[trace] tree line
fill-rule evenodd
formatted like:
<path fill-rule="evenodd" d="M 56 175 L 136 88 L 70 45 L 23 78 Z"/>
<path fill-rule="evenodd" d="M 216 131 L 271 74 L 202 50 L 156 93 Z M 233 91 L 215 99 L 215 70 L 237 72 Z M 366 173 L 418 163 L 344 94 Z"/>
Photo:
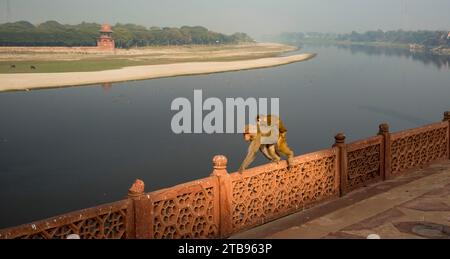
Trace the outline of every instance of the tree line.
<path fill-rule="evenodd" d="M 402 44 L 420 44 L 429 47 L 436 47 L 441 46 L 446 47 L 450 47 L 450 41 L 447 31 L 428 31 L 424 30 L 420 31 L 406 31 L 402 30 L 388 31 L 377 30 L 375 31 L 368 31 L 360 33 L 355 31 L 345 34 L 310 32 L 305 33 L 303 32 L 297 32 L 283 33 L 278 36 L 278 39 L 284 42 L 329 42 L 338 41 L 361 42 L 380 42 Z"/>
<path fill-rule="evenodd" d="M 176 45 L 199 44 L 226 44 L 246 42 L 253 42 L 253 39 L 244 33 L 236 33 L 231 35 L 227 35 L 211 31 L 204 27 L 200 26 L 183 26 L 179 28 L 171 27 L 153 27 L 147 28 L 143 26 L 132 24 L 122 24 L 118 23 L 111 28 L 114 30 L 113 37 L 117 48 L 125 48 L 158 45 Z M 29 22 L 25 21 L 19 21 L 19 22 L 0 24 L 0 46 L 96 46 L 96 41 L 99 35 L 100 24 L 83 22 L 77 25 L 67 25 L 61 24 L 55 21 L 48 21 L 35 26 Z"/>
<path fill-rule="evenodd" d="M 368 31 L 363 33 L 359 33 L 355 31 L 348 34 L 338 35 L 337 40 L 351 41 L 356 42 L 386 42 L 408 44 L 419 44 L 432 47 L 443 46 L 450 46 L 450 39 L 448 39 L 448 31 L 403 31 L 405 30 L 387 31 L 378 30 L 376 31 Z"/>

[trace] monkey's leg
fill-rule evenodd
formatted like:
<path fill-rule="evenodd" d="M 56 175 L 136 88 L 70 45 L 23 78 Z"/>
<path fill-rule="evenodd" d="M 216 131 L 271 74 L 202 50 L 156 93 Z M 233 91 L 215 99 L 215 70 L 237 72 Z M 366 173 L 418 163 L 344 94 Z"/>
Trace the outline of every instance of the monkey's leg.
<path fill-rule="evenodd" d="M 293 163 L 294 153 L 290 147 L 288 146 L 285 135 L 284 134 L 279 138 L 278 143 L 278 148 L 281 153 L 287 156 L 288 160 L 287 158 L 288 166 L 291 167 L 292 167 Z"/>
<path fill-rule="evenodd" d="M 272 158 L 272 161 L 277 162 L 278 162 L 282 159 L 281 158 L 277 153 L 276 150 L 275 145 L 268 145 L 269 147 L 268 146 L 269 153 Z"/>
<path fill-rule="evenodd" d="M 241 173 L 242 174 L 245 169 L 255 160 L 256 156 L 261 144 L 260 137 L 258 136 L 250 143 L 246 157 L 242 163 L 239 169 L 239 173 Z"/>
<path fill-rule="evenodd" d="M 268 149 L 268 145 L 261 145 L 260 150 L 267 159 L 272 161 L 273 159 L 273 158 L 270 154 Z"/>

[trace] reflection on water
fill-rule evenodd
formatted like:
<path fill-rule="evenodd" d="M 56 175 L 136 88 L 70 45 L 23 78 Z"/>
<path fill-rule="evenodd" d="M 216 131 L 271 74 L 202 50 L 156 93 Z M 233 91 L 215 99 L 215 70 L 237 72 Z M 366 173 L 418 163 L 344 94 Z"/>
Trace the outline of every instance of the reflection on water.
<path fill-rule="evenodd" d="M 101 85 L 102 89 L 106 92 L 109 92 L 110 91 L 112 87 L 112 83 L 108 82 L 109 83 L 102 83 Z"/>
<path fill-rule="evenodd" d="M 205 75 L 188 76 L 120 83 L 19 92 L 0 93 L 0 211 L 0 228 L 23 223 L 124 198 L 131 183 L 138 177 L 146 183 L 146 192 L 211 175 L 211 158 L 218 153 L 228 157 L 228 172 L 235 172 L 244 158 L 248 144 L 243 141 L 241 134 L 174 134 L 170 128 L 172 118 L 171 103 L 175 98 L 182 97 L 193 100 L 193 89 L 202 89 L 203 98 L 216 97 L 225 103 L 225 98 L 279 98 L 281 116 L 289 132 L 289 144 L 297 155 L 331 147 L 336 133 L 344 131 L 349 142 L 377 134 L 379 123 L 388 122 L 392 132 L 441 120 L 443 111 L 450 110 L 450 74 L 444 66 L 444 58 L 400 50 L 359 47 L 307 46 L 299 51 L 319 54 L 312 60 L 278 67 Z M 260 155 L 253 166 L 267 162 Z"/>
<path fill-rule="evenodd" d="M 360 45 L 335 45 L 340 49 L 344 49 L 349 50 L 353 54 L 360 53 L 364 53 L 371 56 L 377 55 L 381 55 L 412 58 L 412 60 L 421 62 L 427 65 L 430 64 L 436 65 L 435 66 L 440 69 L 449 69 L 450 60 L 450 56 L 446 55 L 437 55 L 432 53 L 428 51 L 410 51 L 409 49 L 388 47 L 380 47 Z"/>

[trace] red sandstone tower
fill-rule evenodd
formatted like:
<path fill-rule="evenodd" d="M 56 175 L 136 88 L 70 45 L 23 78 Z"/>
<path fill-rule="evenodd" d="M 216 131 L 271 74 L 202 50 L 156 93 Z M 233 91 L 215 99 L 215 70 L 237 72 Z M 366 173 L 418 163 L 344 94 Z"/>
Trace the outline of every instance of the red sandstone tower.
<path fill-rule="evenodd" d="M 109 50 L 113 51 L 115 48 L 115 43 L 112 37 L 112 34 L 113 32 L 110 25 L 108 24 L 103 24 L 100 31 L 100 36 L 97 41 L 97 47 L 102 50 Z"/>

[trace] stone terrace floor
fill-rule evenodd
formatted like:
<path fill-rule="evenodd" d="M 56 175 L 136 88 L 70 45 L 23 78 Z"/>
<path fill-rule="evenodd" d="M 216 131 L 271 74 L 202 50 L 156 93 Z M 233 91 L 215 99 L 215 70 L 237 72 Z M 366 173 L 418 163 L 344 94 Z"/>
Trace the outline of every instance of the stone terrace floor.
<path fill-rule="evenodd" d="M 366 238 L 370 234 L 377 234 L 383 239 L 394 239 L 439 238 L 450 239 L 450 161 L 442 161 L 420 169 L 412 170 L 397 178 L 365 187 L 350 193 L 336 200 L 325 203 L 304 211 L 293 214 L 241 233 L 235 234 L 230 238 L 251 239 L 313 239 Z"/>

